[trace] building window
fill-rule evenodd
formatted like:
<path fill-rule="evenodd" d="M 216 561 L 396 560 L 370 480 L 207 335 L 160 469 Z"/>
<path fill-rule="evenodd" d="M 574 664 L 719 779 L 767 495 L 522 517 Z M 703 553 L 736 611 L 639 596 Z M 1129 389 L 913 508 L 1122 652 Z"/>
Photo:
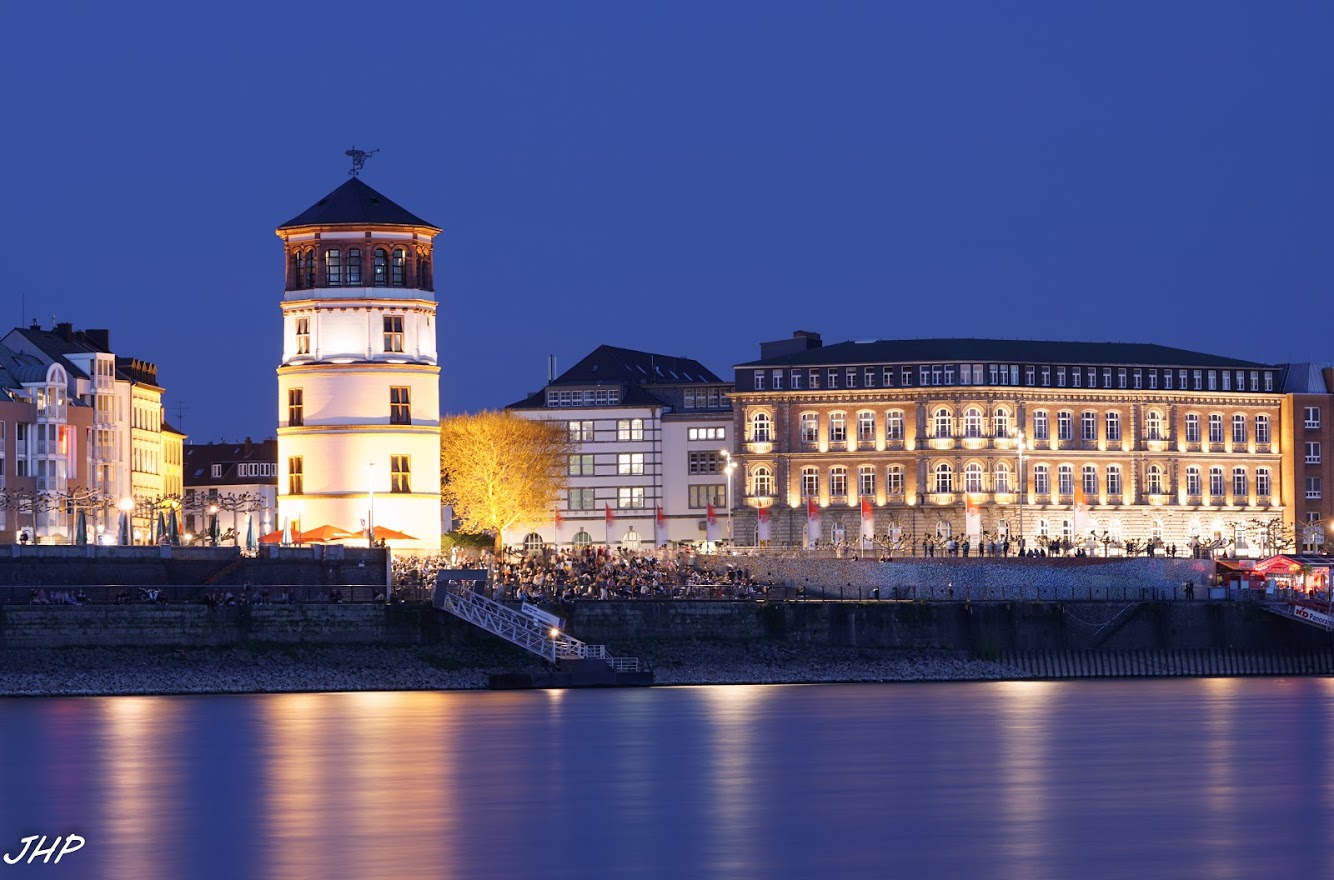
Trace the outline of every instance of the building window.
<path fill-rule="evenodd" d="M 1097 415 L 1095 411 L 1088 410 L 1083 412 L 1081 418 L 1081 439 L 1084 441 L 1096 441 L 1097 437 Z"/>
<path fill-rule="evenodd" d="M 1073 467 L 1068 464 L 1062 464 L 1058 466 L 1058 491 L 1060 495 L 1067 496 L 1073 494 Z"/>
<path fill-rule="evenodd" d="M 393 251 L 392 260 L 392 286 L 401 287 L 406 285 L 406 258 L 405 249 L 398 248 Z"/>
<path fill-rule="evenodd" d="M 594 510 L 596 504 L 594 488 L 589 487 L 569 489 L 567 495 L 567 505 L 569 510 Z"/>
<path fill-rule="evenodd" d="M 1111 465 L 1106 468 L 1106 476 L 1107 492 L 1109 496 L 1120 496 L 1122 492 L 1121 467 L 1117 465 Z"/>
<path fill-rule="evenodd" d="M 972 462 L 965 466 L 965 492 L 970 493 L 980 493 L 984 491 L 983 484 L 983 470 L 981 465 L 975 462 Z"/>
<path fill-rule="evenodd" d="M 818 421 L 818 415 L 815 413 L 802 413 L 800 417 L 800 439 L 802 443 L 809 444 L 813 444 L 818 443 L 819 438 Z"/>
<path fill-rule="evenodd" d="M 568 460 L 569 464 L 568 473 L 571 476 L 594 476 L 594 455 L 590 454 L 570 454 Z"/>
<path fill-rule="evenodd" d="M 303 400 L 303 389 L 299 388 L 291 388 L 288 393 L 288 425 L 294 427 L 303 425 L 303 413 L 304 409 Z"/>
<path fill-rule="evenodd" d="M 943 439 L 952 437 L 953 433 L 953 414 L 946 408 L 940 408 L 936 410 L 934 417 L 934 437 Z"/>
<path fill-rule="evenodd" d="M 296 354 L 301 355 L 310 354 L 310 334 L 309 330 L 310 322 L 308 317 L 300 317 L 295 320 L 296 338 Z"/>
<path fill-rule="evenodd" d="M 982 415 L 980 410 L 974 407 L 970 407 L 965 411 L 964 418 L 964 436 L 971 439 L 983 437 L 982 419 Z"/>
<path fill-rule="evenodd" d="M 763 443 L 772 442 L 772 421 L 768 414 L 760 412 L 754 415 L 751 421 L 751 441 Z"/>
<path fill-rule="evenodd" d="M 688 506 L 693 509 L 705 509 L 711 504 L 717 507 L 726 505 L 725 486 L 716 484 L 689 484 L 688 489 Z"/>
<path fill-rule="evenodd" d="M 876 470 L 874 466 L 865 465 L 858 467 L 858 495 L 862 497 L 870 497 L 875 495 L 876 489 Z"/>
<path fill-rule="evenodd" d="M 1045 464 L 1036 464 L 1033 469 L 1033 490 L 1036 495 L 1043 496 L 1048 495 L 1050 491 L 1049 466 Z"/>
<path fill-rule="evenodd" d="M 862 411 L 857 414 L 857 438 L 859 442 L 873 442 L 875 439 L 876 418 L 874 412 L 868 411 Z"/>
<path fill-rule="evenodd" d="M 817 498 L 819 493 L 819 473 L 817 468 L 811 467 L 804 467 L 801 471 L 801 494 L 803 498 Z"/>
<path fill-rule="evenodd" d="M 802 372 L 794 369 L 791 374 L 791 386 L 793 390 L 800 390 L 802 386 Z"/>
<path fill-rule="evenodd" d="M 784 374 L 782 370 L 772 370 L 772 386 L 774 390 L 782 390 L 783 386 L 783 376 Z"/>
<path fill-rule="evenodd" d="M 330 249 L 325 252 L 325 282 L 326 286 L 341 286 L 342 282 L 342 274 L 341 255 L 339 249 Z"/>
<path fill-rule="evenodd" d="M 391 397 L 390 424 L 411 425 L 410 391 L 408 386 L 390 386 Z"/>
<path fill-rule="evenodd" d="M 1152 411 L 1148 413 L 1146 420 L 1146 439 L 1153 441 L 1159 441 L 1164 439 L 1163 432 L 1163 417 L 1158 411 Z"/>
<path fill-rule="evenodd" d="M 1319 407 L 1304 407 L 1304 427 L 1308 429 L 1318 429 L 1321 425 L 1321 413 Z"/>
<path fill-rule="evenodd" d="M 829 441 L 832 443 L 846 443 L 847 437 L 847 417 L 845 413 L 841 412 L 835 412 L 830 414 L 829 419 Z"/>
<path fill-rule="evenodd" d="M 1257 468 L 1255 477 L 1256 493 L 1259 498 L 1268 498 L 1271 494 L 1271 478 L 1269 468 Z"/>
<path fill-rule="evenodd" d="M 687 428 L 687 435 L 689 440 L 726 440 L 726 432 L 725 428 L 719 427 L 713 428 Z"/>
<path fill-rule="evenodd" d="M 1202 490 L 1201 473 L 1198 467 L 1191 466 L 1186 469 L 1186 494 L 1191 497 L 1197 497 L 1201 495 Z"/>
<path fill-rule="evenodd" d="M 1212 444 L 1216 443 L 1221 444 L 1223 441 L 1223 434 L 1222 415 L 1214 413 L 1209 415 L 1208 419 L 1209 427 L 1209 442 Z"/>
<path fill-rule="evenodd" d="M 752 495 L 763 497 L 768 497 L 773 495 L 773 480 L 772 475 L 768 468 L 763 466 L 755 468 L 752 478 L 753 482 Z"/>
<path fill-rule="evenodd" d="M 1319 499 L 1322 497 L 1321 490 L 1321 477 L 1305 477 L 1305 495 L 1306 499 L 1311 500 Z"/>
<path fill-rule="evenodd" d="M 717 452 L 689 452 L 688 457 L 688 473 L 693 474 L 715 474 L 721 472 L 721 455 Z M 638 454 L 641 460 L 641 469 L 638 473 L 642 473 L 642 454 Z"/>
<path fill-rule="evenodd" d="M 754 390 L 759 391 L 765 390 L 765 376 L 764 372 L 760 370 L 756 370 L 753 375 Z"/>
<path fill-rule="evenodd" d="M 373 282 L 374 286 L 388 286 L 388 252 L 383 248 L 376 248 L 373 253 Z"/>
<path fill-rule="evenodd" d="M 1068 441 L 1072 439 L 1073 435 L 1073 414 L 1069 411 L 1060 411 L 1057 416 L 1058 430 L 1058 441 Z"/>
<path fill-rule="evenodd" d="M 361 251 L 357 248 L 348 249 L 347 255 L 346 272 L 346 281 L 349 286 L 361 285 Z"/>
<path fill-rule="evenodd" d="M 1012 491 L 1011 474 L 1010 468 L 1007 463 L 1001 462 L 996 464 L 994 475 L 994 481 L 995 485 L 994 489 L 996 493 L 1007 494 Z"/>
<path fill-rule="evenodd" d="M 1200 425 L 1200 418 L 1198 414 L 1190 413 L 1185 416 L 1185 438 L 1187 443 L 1199 443 L 1201 438 Z"/>
<path fill-rule="evenodd" d="M 1232 421 L 1232 441 L 1234 445 L 1244 445 L 1247 441 L 1247 421 L 1244 414 L 1234 414 Z"/>
<path fill-rule="evenodd" d="M 617 456 L 617 471 L 618 475 L 642 475 L 644 472 L 644 453 L 619 453 Z"/>
<path fill-rule="evenodd" d="M 391 467 L 391 493 L 411 493 L 410 482 L 410 457 L 406 455 L 390 455 Z"/>
<path fill-rule="evenodd" d="M 900 441 L 904 440 L 904 413 L 900 410 L 892 410 L 886 413 L 886 441 Z"/>
<path fill-rule="evenodd" d="M 1223 475 L 1223 471 L 1221 467 L 1211 467 L 1209 470 L 1209 477 L 1210 495 L 1216 497 L 1220 497 L 1224 494 Z"/>
<path fill-rule="evenodd" d="M 1307 441 L 1305 444 L 1305 458 L 1304 460 L 1306 464 L 1317 464 L 1321 463 L 1321 443 L 1317 441 L 1315 442 Z"/>
<path fill-rule="evenodd" d="M 1010 412 L 1004 408 L 997 408 L 994 413 L 993 421 L 994 427 L 993 435 L 997 438 L 1005 438 L 1009 437 L 1011 428 Z"/>
<path fill-rule="evenodd" d="M 866 367 L 864 370 L 864 374 L 863 378 L 865 387 L 869 388 L 875 386 L 875 369 L 871 367 Z"/>
<path fill-rule="evenodd" d="M 644 438 L 644 420 L 640 418 L 634 419 L 621 419 L 617 421 L 617 441 L 642 441 Z"/>
<path fill-rule="evenodd" d="M 383 344 L 385 352 L 400 353 L 404 351 L 404 320 L 402 315 L 385 315 L 383 319 Z"/>
<path fill-rule="evenodd" d="M 210 471 L 211 478 L 216 479 L 221 478 L 223 469 L 221 464 L 212 464 Z M 20 429 L 27 427 L 20 423 L 17 427 Z M 22 434 L 21 430 L 19 432 L 20 438 Z M 17 474 L 21 476 L 23 474 Z"/>
<path fill-rule="evenodd" d="M 645 507 L 646 494 L 644 487 L 617 487 L 617 507 L 624 509 L 641 509 Z"/>
<path fill-rule="evenodd" d="M 1082 469 L 1082 490 L 1087 498 L 1096 495 L 1098 491 L 1097 468 L 1093 465 L 1084 465 Z"/>
<path fill-rule="evenodd" d="M 299 495 L 303 494 L 303 458 L 300 456 L 293 456 L 288 458 L 288 481 L 289 479 L 288 492 L 289 495 Z"/>
<path fill-rule="evenodd" d="M 942 463 L 936 466 L 934 473 L 934 491 L 937 493 L 953 493 L 953 472 L 951 466 L 946 463 Z"/>
<path fill-rule="evenodd" d="M 1234 467 L 1232 477 L 1232 491 L 1235 499 L 1243 500 L 1247 494 L 1248 490 L 1247 485 L 1247 473 L 1244 467 Z"/>
<path fill-rule="evenodd" d="M 568 422 L 568 437 L 570 442 L 592 442 L 594 439 L 593 420 L 574 420 Z M 692 436 L 688 439 L 698 439 Z M 699 429 L 689 429 L 692 431 Z"/>
<path fill-rule="evenodd" d="M 1116 412 L 1109 412 L 1105 414 L 1105 422 L 1106 440 L 1109 442 L 1119 442 L 1121 439 L 1121 423 L 1120 414 Z"/>
<path fill-rule="evenodd" d="M 830 468 L 829 477 L 829 490 L 831 497 L 835 497 L 842 498 L 847 496 L 848 484 L 848 472 L 846 467 L 837 466 Z"/>
<path fill-rule="evenodd" d="M 896 465 L 891 465 L 886 468 L 886 494 L 892 496 L 901 496 L 904 492 L 904 480 L 903 467 Z"/>
<path fill-rule="evenodd" d="M 845 369 L 845 386 L 849 388 L 855 387 L 856 373 L 856 369 L 851 367 Z"/>
<path fill-rule="evenodd" d="M 1270 421 L 1268 415 L 1257 415 L 1255 419 L 1255 431 L 1257 444 L 1266 444 L 1270 443 Z"/>
<path fill-rule="evenodd" d="M 1041 441 L 1045 441 L 1049 440 L 1049 421 L 1048 412 L 1041 410 L 1037 410 L 1034 414 L 1033 428 L 1034 432 L 1034 440 Z"/>
<path fill-rule="evenodd" d="M 1164 494 L 1163 471 L 1161 467 L 1157 465 L 1150 465 L 1147 470 L 1147 492 L 1151 495 L 1160 495 Z"/>

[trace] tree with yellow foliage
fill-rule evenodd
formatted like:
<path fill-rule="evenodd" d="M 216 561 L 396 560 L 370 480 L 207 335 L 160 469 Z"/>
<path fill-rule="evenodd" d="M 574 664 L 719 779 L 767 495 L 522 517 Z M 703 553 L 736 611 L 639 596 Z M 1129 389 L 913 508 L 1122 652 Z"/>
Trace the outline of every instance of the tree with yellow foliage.
<path fill-rule="evenodd" d="M 549 521 L 567 480 L 569 456 L 573 450 L 565 422 L 526 419 L 507 412 L 484 411 L 441 420 L 441 469 L 443 501 L 452 506 L 465 532 L 493 532 L 497 555 L 502 550 L 503 532 L 519 524 Z"/>

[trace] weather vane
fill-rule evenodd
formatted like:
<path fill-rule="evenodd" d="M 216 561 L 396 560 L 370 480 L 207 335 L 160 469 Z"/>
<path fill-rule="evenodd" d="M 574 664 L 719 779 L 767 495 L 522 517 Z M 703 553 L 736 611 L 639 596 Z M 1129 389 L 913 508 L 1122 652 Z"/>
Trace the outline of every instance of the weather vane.
<path fill-rule="evenodd" d="M 378 148 L 368 151 L 360 150 L 354 147 L 344 152 L 346 155 L 352 158 L 352 169 L 348 172 L 351 177 L 357 177 L 360 171 L 364 166 L 366 162 L 373 154 L 379 152 Z"/>

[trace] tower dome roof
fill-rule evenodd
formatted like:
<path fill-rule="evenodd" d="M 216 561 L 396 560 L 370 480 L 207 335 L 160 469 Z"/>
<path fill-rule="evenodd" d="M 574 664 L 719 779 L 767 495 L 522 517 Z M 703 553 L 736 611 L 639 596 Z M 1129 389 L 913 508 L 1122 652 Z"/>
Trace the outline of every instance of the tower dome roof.
<path fill-rule="evenodd" d="M 296 227 L 343 225 L 387 225 L 427 227 L 439 231 L 439 227 L 411 213 L 355 177 L 351 178 L 296 217 L 279 226 L 279 230 Z"/>

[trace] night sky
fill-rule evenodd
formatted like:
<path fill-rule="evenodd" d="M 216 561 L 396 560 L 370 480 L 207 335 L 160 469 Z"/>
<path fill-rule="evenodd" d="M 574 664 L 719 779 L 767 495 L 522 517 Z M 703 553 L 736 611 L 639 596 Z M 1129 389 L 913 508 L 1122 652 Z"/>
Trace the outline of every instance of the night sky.
<path fill-rule="evenodd" d="M 601 343 L 695 358 L 722 375 L 797 328 L 821 332 L 825 341 L 934 336 L 1154 342 L 1261 361 L 1334 360 L 1330 308 L 1334 266 L 1333 3 L 1322 2 L 784 2 L 156 3 L 10 3 L 4 12 L 3 97 L 7 179 L 0 231 L 8 249 L 0 328 L 54 320 L 110 329 L 114 351 L 157 363 L 170 421 L 200 442 L 274 435 L 284 255 L 274 230 L 346 180 L 348 147 L 379 148 L 361 178 L 404 207 L 441 227 L 436 266 L 444 409 L 457 412 L 505 406 L 544 385 L 548 353 L 565 369 Z"/>

